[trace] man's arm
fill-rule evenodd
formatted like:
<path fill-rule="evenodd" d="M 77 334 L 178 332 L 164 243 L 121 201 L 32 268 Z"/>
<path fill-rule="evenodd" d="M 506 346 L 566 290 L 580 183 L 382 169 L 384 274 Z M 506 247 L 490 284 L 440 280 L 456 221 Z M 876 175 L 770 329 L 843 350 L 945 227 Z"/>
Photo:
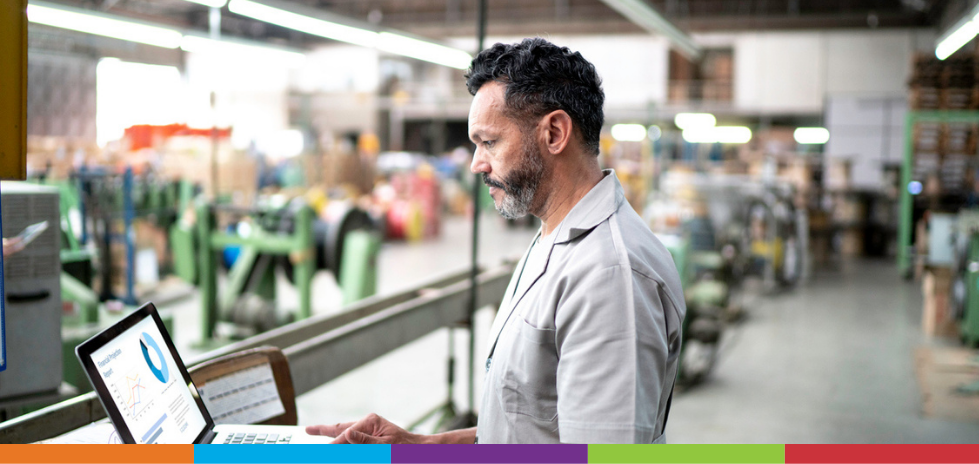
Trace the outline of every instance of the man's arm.
<path fill-rule="evenodd" d="M 661 415 L 661 396 L 668 369 L 669 351 L 665 336 L 666 332 L 665 313 L 656 282 L 635 273 L 627 266 L 619 265 L 603 269 L 590 270 L 578 279 L 575 286 L 566 291 L 555 315 L 557 348 L 560 358 L 557 371 L 558 413 L 561 441 L 568 443 L 651 443 L 656 437 L 657 420 Z"/>
<path fill-rule="evenodd" d="M 416 434 L 407 431 L 376 414 L 371 414 L 360 421 L 327 425 L 308 426 L 305 431 L 309 434 L 336 437 L 333 443 L 342 444 L 473 444 L 476 436 L 476 427 L 430 435 Z"/>

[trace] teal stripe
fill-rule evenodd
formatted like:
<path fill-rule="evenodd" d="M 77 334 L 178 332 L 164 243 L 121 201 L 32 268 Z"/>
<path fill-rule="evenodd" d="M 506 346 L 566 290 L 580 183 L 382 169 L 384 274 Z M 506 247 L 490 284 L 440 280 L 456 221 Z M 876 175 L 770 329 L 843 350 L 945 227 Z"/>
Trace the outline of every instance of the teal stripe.
<path fill-rule="evenodd" d="M 678 445 L 588 445 L 588 463 L 750 463 L 781 464 L 785 463 L 785 445 L 718 445 L 714 444 L 700 445 L 676 444 Z"/>
<path fill-rule="evenodd" d="M 297 444 L 293 445 L 194 445 L 194 463 L 237 463 L 242 464 L 263 463 L 277 463 L 300 464 L 312 463 L 391 464 L 391 445 L 328 445 Z"/>

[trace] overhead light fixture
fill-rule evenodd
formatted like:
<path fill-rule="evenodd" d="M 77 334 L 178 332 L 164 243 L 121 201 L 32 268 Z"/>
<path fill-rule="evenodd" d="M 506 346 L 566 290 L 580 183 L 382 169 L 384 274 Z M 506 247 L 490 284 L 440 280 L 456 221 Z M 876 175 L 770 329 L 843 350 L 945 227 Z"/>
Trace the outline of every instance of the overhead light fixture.
<path fill-rule="evenodd" d="M 802 144 L 824 144 L 828 142 L 830 135 L 829 131 L 827 129 L 820 127 L 800 127 L 794 130 L 794 138 L 797 143 Z"/>
<path fill-rule="evenodd" d="M 434 43 L 388 32 L 381 32 L 377 48 L 383 51 L 459 69 L 468 69 L 472 61 L 472 56 L 464 51 Z"/>
<path fill-rule="evenodd" d="M 206 6 L 214 8 L 222 8 L 227 4 L 227 0 L 184 0 L 186 1 Z"/>
<path fill-rule="evenodd" d="M 936 47 L 935 54 L 939 60 L 944 60 L 968 43 L 979 33 L 979 13 L 957 27 L 949 34 L 940 39 Z"/>
<path fill-rule="evenodd" d="M 365 27 L 358 27 L 318 18 L 250 0 L 231 0 L 228 7 L 231 12 L 265 22 L 329 39 L 380 50 L 386 52 L 459 69 L 467 69 L 471 63 L 472 56 L 464 51 L 426 40 L 411 37 L 402 33 L 387 31 L 378 32 Z"/>
<path fill-rule="evenodd" d="M 741 126 L 718 126 L 716 127 L 699 127 L 683 130 L 682 135 L 683 139 L 689 143 L 702 143 L 741 144 L 749 142 L 752 137 L 752 133 L 749 128 Z"/>
<path fill-rule="evenodd" d="M 27 8 L 27 15 L 30 22 L 59 28 L 151 45 L 164 48 L 174 49 L 180 46 L 182 35 L 180 31 L 173 29 L 145 24 L 135 21 L 120 19 L 111 16 L 49 3 L 32 1 Z"/>
<path fill-rule="evenodd" d="M 717 143 L 728 144 L 743 144 L 749 142 L 752 137 L 752 132 L 748 127 L 738 126 L 719 126 L 713 128 L 714 133 Z"/>
<path fill-rule="evenodd" d="M 936 48 L 935 54 L 938 59 L 943 60 L 947 58 L 974 38 L 979 32 L 979 21 L 971 20 L 965 23 L 952 33 L 940 42 Z"/>
<path fill-rule="evenodd" d="M 682 130 L 699 128 L 712 127 L 716 125 L 716 119 L 712 114 L 706 113 L 678 113 L 675 117 L 674 121 L 676 126 Z"/>
<path fill-rule="evenodd" d="M 614 139 L 618 141 L 639 142 L 646 138 L 647 134 L 646 126 L 638 124 L 616 124 L 611 127 L 611 134 Z"/>
<path fill-rule="evenodd" d="M 371 48 L 376 47 L 378 40 L 378 33 L 376 32 L 310 17 L 248 0 L 231 0 L 229 10 L 234 13 L 283 27 L 334 40 Z"/>
<path fill-rule="evenodd" d="M 278 61 L 288 66 L 298 66 L 302 64 L 306 57 L 303 53 L 262 45 L 230 40 L 216 40 L 194 35 L 187 35 L 182 38 L 180 48 L 185 51 L 193 53 L 212 54 L 224 56 L 235 56 Z"/>
<path fill-rule="evenodd" d="M 692 61 L 698 61 L 702 55 L 702 48 L 694 42 L 689 35 L 680 30 L 660 14 L 644 0 L 600 0 L 606 5 L 620 13 L 623 17 L 650 32 L 664 36 L 672 43 L 675 49 Z"/>

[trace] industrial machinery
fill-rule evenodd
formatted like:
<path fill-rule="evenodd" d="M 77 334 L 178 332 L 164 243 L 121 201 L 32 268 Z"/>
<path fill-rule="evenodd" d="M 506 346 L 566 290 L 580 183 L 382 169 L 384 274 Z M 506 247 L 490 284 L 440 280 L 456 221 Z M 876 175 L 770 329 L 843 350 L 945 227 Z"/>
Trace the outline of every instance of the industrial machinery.
<path fill-rule="evenodd" d="M 952 304 L 952 312 L 960 322 L 960 332 L 962 340 L 967 346 L 972 347 L 979 345 L 979 210 L 966 210 L 959 213 L 954 229 L 954 275 L 951 289 L 952 293 L 950 300 Z"/>
<path fill-rule="evenodd" d="M 372 218 L 362 210 L 339 202 L 326 208 L 324 220 L 319 220 L 303 198 L 296 198 L 283 207 L 246 208 L 211 204 L 200 199 L 195 209 L 194 222 L 182 221 L 172 228 L 171 239 L 177 275 L 200 287 L 202 310 L 202 342 L 206 343 L 214 339 L 219 321 L 234 323 L 232 337 L 239 338 L 268 330 L 298 318 L 308 318 L 312 312 L 312 279 L 317 270 L 327 270 L 334 274 L 343 292 L 345 304 L 374 294 L 376 286 L 376 257 L 379 250 L 381 235 Z M 275 305 L 277 267 L 296 286 L 299 294 L 299 308 L 297 313 L 281 312 Z M 223 291 L 218 292 L 218 276 L 223 261 L 228 267 Z"/>
<path fill-rule="evenodd" d="M 6 370 L 0 372 L 0 404 L 12 398 L 50 394 L 56 395 L 62 381 L 62 355 L 60 343 L 55 342 L 61 338 L 60 250 L 60 238 L 57 227 L 47 227 L 27 247 L 4 258 L 4 267 L 6 354 Z M 13 237 L 30 225 L 45 221 L 49 224 L 59 224 L 60 220 L 58 191 L 54 188 L 34 185 L 21 182 L 3 182 L 0 190 L 2 209 L 3 237 Z"/>
<path fill-rule="evenodd" d="M 771 292 L 781 288 L 793 286 L 800 280 L 804 270 L 805 242 L 806 234 L 804 216 L 793 206 L 791 186 L 785 185 L 771 185 L 761 192 L 754 195 L 746 209 L 745 249 L 750 250 L 749 272 L 762 277 L 765 290 Z"/>
<path fill-rule="evenodd" d="M 135 305 L 137 301 L 135 290 L 135 234 L 133 225 L 135 218 L 142 218 L 150 221 L 162 230 L 169 230 L 187 206 L 193 194 L 194 187 L 185 181 L 177 182 L 155 177 L 152 173 L 136 175 L 131 167 L 127 167 L 120 175 L 100 169 L 95 170 L 83 168 L 71 174 L 71 180 L 77 186 L 80 230 L 77 246 L 85 247 L 90 241 L 94 242 L 100 266 L 94 277 L 98 282 L 100 301 L 114 300 L 118 299 L 129 305 Z M 113 288 L 114 272 L 124 272 L 125 289 L 122 295 L 117 295 Z M 113 248 L 123 248 L 125 256 L 122 261 L 113 255 L 119 252 Z M 116 270 L 112 264 L 118 261 L 126 263 Z M 168 271 L 171 263 L 160 263 L 163 270 Z M 112 247 L 116 242 L 121 242 L 124 247 Z M 92 284 L 81 279 L 83 283 Z"/>

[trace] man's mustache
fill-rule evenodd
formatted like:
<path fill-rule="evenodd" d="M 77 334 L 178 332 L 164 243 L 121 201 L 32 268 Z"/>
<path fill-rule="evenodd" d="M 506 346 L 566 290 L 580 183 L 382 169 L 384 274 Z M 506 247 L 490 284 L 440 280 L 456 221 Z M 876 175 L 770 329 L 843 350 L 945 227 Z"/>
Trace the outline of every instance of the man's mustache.
<path fill-rule="evenodd" d="M 506 186 L 503 184 L 490 179 L 488 173 L 483 173 L 482 178 L 483 176 L 483 181 L 486 185 L 506 191 L 507 191 Z"/>

